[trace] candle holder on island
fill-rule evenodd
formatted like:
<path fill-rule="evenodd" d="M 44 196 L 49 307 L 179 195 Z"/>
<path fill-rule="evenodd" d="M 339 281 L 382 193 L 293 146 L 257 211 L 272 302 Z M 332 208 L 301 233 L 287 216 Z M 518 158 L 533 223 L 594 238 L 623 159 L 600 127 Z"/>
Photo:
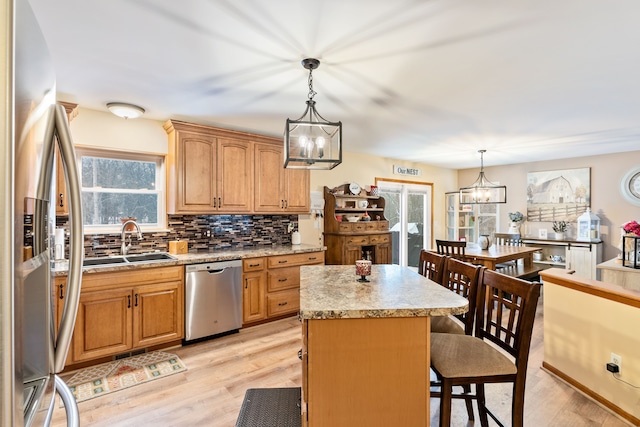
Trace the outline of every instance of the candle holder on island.
<path fill-rule="evenodd" d="M 356 275 L 358 275 L 361 277 L 357 280 L 360 282 L 370 282 L 370 280 L 366 277 L 371 275 L 371 268 L 372 262 L 368 260 L 356 260 Z"/>

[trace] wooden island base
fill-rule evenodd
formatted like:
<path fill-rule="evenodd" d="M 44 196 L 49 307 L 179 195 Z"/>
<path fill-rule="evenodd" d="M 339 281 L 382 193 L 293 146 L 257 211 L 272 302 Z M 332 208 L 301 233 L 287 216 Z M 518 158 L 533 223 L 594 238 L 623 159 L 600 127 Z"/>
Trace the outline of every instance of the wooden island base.
<path fill-rule="evenodd" d="M 302 408 L 303 426 L 385 426 L 398 425 L 407 426 L 429 426 L 429 341 L 430 317 L 385 318 L 338 319 L 324 320 L 305 319 L 303 325 L 303 402 L 309 402 L 309 406 Z"/>

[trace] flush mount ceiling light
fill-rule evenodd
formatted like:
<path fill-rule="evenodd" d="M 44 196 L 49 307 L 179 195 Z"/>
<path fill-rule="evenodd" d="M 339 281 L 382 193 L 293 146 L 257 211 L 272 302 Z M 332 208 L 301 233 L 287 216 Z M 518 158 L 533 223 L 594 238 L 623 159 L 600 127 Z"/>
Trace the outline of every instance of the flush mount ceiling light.
<path fill-rule="evenodd" d="M 313 88 L 312 71 L 320 66 L 320 61 L 313 58 L 307 58 L 302 61 L 303 68 L 310 70 L 308 80 L 309 90 L 306 110 L 301 117 L 296 120 L 287 119 L 284 137 L 284 167 L 291 169 L 332 169 L 342 162 L 342 148 L 341 141 L 342 131 L 341 122 L 330 122 L 325 119 L 317 112 L 313 98 L 316 94 Z"/>
<path fill-rule="evenodd" d="M 117 116 L 127 119 L 134 119 L 141 116 L 146 112 L 143 108 L 133 104 L 117 102 L 110 102 L 112 103 L 107 103 L 107 107 L 111 112 Z"/>
<path fill-rule="evenodd" d="M 459 195 L 460 204 L 489 204 L 506 203 L 506 186 L 502 186 L 492 183 L 486 179 L 483 168 L 483 156 L 486 150 L 479 150 L 481 157 L 481 167 L 479 177 L 471 186 L 460 188 Z"/>

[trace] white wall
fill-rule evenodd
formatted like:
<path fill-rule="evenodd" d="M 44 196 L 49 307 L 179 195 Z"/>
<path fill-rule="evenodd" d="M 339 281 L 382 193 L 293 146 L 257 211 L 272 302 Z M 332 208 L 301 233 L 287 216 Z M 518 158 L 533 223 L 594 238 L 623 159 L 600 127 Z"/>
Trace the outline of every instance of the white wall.
<path fill-rule="evenodd" d="M 640 221 L 640 207 L 631 204 L 624 199 L 620 191 L 620 181 L 627 171 L 640 164 L 640 151 L 631 152 L 538 162 L 523 163 L 504 166 L 484 167 L 487 178 L 493 182 L 499 182 L 507 186 L 507 204 L 500 207 L 501 215 L 502 232 L 506 232 L 508 225 L 508 213 L 516 210 L 526 214 L 526 197 L 527 173 L 531 172 L 591 167 L 591 209 L 601 220 L 601 237 L 603 241 L 603 260 L 612 259 L 618 255 L 620 228 L 625 222 L 632 220 Z M 459 170 L 458 179 L 463 186 L 470 184 L 478 177 L 479 169 Z M 547 228 L 551 233 L 551 224 L 525 222 L 521 231 L 531 237 L 537 237 L 537 230 L 541 227 Z M 569 235 L 575 238 L 574 228 Z"/>

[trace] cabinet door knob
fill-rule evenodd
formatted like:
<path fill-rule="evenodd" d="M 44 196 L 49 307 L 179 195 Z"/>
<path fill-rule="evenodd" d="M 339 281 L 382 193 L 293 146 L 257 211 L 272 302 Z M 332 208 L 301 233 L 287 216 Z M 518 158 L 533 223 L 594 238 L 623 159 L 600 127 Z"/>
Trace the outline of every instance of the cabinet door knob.
<path fill-rule="evenodd" d="M 138 305 L 138 295 L 140 295 L 136 293 L 135 296 L 135 305 L 133 305 L 137 307 Z"/>
<path fill-rule="evenodd" d="M 129 295 L 127 296 L 128 302 L 127 308 L 131 308 L 131 295 Z"/>
<path fill-rule="evenodd" d="M 59 207 L 64 207 L 63 200 L 64 195 L 65 194 L 61 193 L 59 195 Z"/>
<path fill-rule="evenodd" d="M 63 289 L 64 290 L 63 284 L 60 284 L 59 287 L 59 299 L 64 299 Z"/>
<path fill-rule="evenodd" d="M 284 306 L 288 304 L 287 302 L 281 302 L 283 303 L 279 303 L 278 306 Z"/>

